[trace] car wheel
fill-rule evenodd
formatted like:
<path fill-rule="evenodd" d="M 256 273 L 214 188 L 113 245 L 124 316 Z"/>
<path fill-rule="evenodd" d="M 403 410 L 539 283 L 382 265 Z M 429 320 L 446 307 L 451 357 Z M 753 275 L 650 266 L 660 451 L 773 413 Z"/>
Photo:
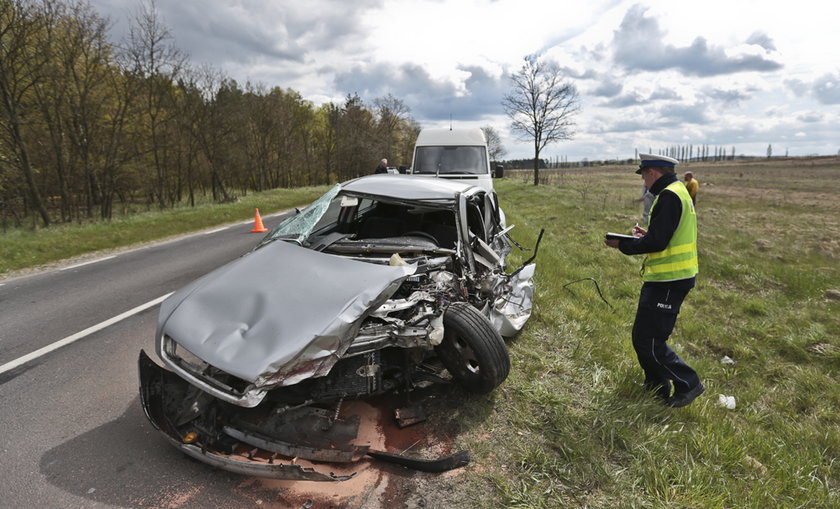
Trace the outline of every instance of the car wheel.
<path fill-rule="evenodd" d="M 468 391 L 481 394 L 490 392 L 505 380 L 510 370 L 510 361 L 507 347 L 502 338 L 485 316 L 467 303 L 459 302 L 450 305 L 444 315 L 444 337 L 440 345 L 435 348 L 437 354 L 446 368 L 460 384 Z"/>

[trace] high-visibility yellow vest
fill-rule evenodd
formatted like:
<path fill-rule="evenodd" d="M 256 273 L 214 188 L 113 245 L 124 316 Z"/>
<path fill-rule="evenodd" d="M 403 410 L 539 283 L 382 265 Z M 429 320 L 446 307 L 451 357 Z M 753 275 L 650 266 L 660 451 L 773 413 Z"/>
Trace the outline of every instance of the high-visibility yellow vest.
<path fill-rule="evenodd" d="M 692 200 L 683 182 L 675 181 L 664 189 L 675 193 L 681 201 L 682 211 L 678 226 L 665 249 L 661 251 L 647 254 L 640 271 L 644 281 L 672 281 L 691 278 L 697 274 L 699 270 L 697 251 L 697 231 L 696 214 Z M 661 194 L 660 192 L 650 209 L 650 218 Z"/>

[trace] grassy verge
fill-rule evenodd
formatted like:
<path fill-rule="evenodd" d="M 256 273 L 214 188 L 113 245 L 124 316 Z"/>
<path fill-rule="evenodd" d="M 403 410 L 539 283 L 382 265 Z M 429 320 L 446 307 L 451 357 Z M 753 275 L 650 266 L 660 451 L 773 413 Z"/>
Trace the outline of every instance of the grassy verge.
<path fill-rule="evenodd" d="M 535 238 L 540 227 L 548 229 L 538 257 L 536 309 L 524 331 L 509 344 L 513 366 L 509 379 L 494 394 L 461 411 L 461 446 L 474 450 L 477 461 L 463 480 L 458 507 L 474 507 L 474 500 L 484 500 L 481 507 L 697 507 L 840 507 L 840 383 L 840 303 L 825 292 L 840 289 L 840 265 L 837 260 L 840 232 L 840 164 L 836 158 L 803 174 L 787 166 L 691 166 L 702 184 L 698 203 L 701 267 L 697 288 L 688 296 L 670 344 L 700 373 L 707 387 L 707 393 L 686 409 L 667 409 L 639 390 L 641 375 L 629 338 L 640 284 L 638 260 L 602 246 L 605 231 L 625 231 L 638 219 L 640 179 L 626 168 L 558 172 L 547 177 L 547 184 L 534 188 L 529 177 L 504 179 L 497 187 L 518 241 Z M 731 411 L 718 405 L 719 394 L 734 396 L 738 407 Z M 608 303 L 603 302 L 593 281 L 594 277 Z M 734 365 L 720 362 L 725 355 L 736 361 Z"/>
<path fill-rule="evenodd" d="M 251 194 L 234 203 L 219 205 L 206 204 L 193 208 L 185 207 L 162 211 L 146 212 L 118 218 L 108 222 L 100 223 L 60 225 L 35 231 L 24 229 L 12 230 L 0 235 L 0 276 L 16 270 L 36 266 L 79 255 L 106 249 L 112 249 L 164 238 L 222 224 L 246 220 L 254 217 L 254 209 L 259 208 L 262 215 L 309 203 L 326 191 L 326 186 L 293 189 L 283 189 Z"/>

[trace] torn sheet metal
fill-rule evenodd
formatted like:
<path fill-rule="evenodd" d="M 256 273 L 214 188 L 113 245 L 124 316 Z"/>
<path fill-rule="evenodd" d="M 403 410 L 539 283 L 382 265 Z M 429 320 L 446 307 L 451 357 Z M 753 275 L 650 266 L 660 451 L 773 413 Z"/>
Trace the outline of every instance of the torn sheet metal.
<path fill-rule="evenodd" d="M 507 284 L 511 287 L 509 292 L 504 292 L 502 296 L 496 299 L 489 311 L 489 318 L 495 329 L 499 331 L 502 336 L 507 337 L 513 336 L 520 331 L 531 316 L 534 292 L 533 278 L 535 271 L 535 264 L 529 264 L 511 278 Z"/>
<path fill-rule="evenodd" d="M 339 448 L 319 448 L 301 445 L 276 439 L 257 432 L 250 432 L 226 426 L 223 429 L 226 434 L 246 444 L 289 457 L 301 458 L 306 460 L 336 463 L 356 462 L 368 452 L 370 446 L 350 446 Z M 299 436 L 295 438 L 305 438 L 305 436 Z"/>
<path fill-rule="evenodd" d="M 187 383 L 176 375 L 158 366 L 142 350 L 138 361 L 140 384 L 140 399 L 143 410 L 152 425 L 161 432 L 170 444 L 189 456 L 218 468 L 239 474 L 286 480 L 329 481 L 344 481 L 353 478 L 356 474 L 337 476 L 331 472 L 324 473 L 310 467 L 305 467 L 289 462 L 276 461 L 274 457 L 261 457 L 250 454 L 237 454 L 216 449 L 204 441 L 204 437 L 199 435 L 195 443 L 185 443 L 184 437 L 173 424 L 171 412 L 167 411 L 168 394 L 172 384 L 182 386 Z"/>
<path fill-rule="evenodd" d="M 272 242 L 203 277 L 172 295 L 162 304 L 157 333 L 157 346 L 161 349 L 163 334 L 174 338 L 179 345 L 209 364 L 259 387 L 267 384 L 280 386 L 291 385 L 305 379 L 326 374 L 352 340 L 362 318 L 392 294 L 404 279 L 415 272 L 416 266 L 391 266 L 366 263 L 316 252 L 284 242 Z M 318 281 L 319 292 L 312 292 L 312 283 Z M 158 353 L 166 361 L 166 356 Z"/>
<path fill-rule="evenodd" d="M 223 425 L 222 432 L 234 441 L 217 436 L 215 431 L 207 430 L 200 422 L 179 426 L 174 424 L 179 404 L 176 396 L 190 390 L 186 381 L 157 365 L 142 350 L 138 359 L 141 407 L 152 425 L 163 434 L 169 443 L 191 457 L 215 467 L 239 474 L 285 480 L 326 481 L 345 481 L 353 478 L 357 474 L 337 475 L 297 464 L 292 457 L 334 463 L 356 462 L 367 456 L 426 472 L 443 472 L 469 464 L 469 452 L 461 451 L 446 457 L 427 459 L 391 452 L 372 450 L 369 446 L 352 444 L 358 437 L 359 415 L 340 417 L 312 407 L 302 407 L 282 413 L 255 419 L 234 419 L 237 426 Z M 409 411 L 416 423 L 426 417 L 418 407 Z"/>

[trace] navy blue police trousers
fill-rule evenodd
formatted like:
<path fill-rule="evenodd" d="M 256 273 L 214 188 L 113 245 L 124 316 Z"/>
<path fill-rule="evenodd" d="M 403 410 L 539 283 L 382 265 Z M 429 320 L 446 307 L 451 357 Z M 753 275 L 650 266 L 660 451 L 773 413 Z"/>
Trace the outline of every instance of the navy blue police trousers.
<path fill-rule="evenodd" d="M 701 382 L 697 373 L 668 346 L 667 341 L 674 328 L 681 305 L 687 294 L 695 286 L 695 278 L 669 282 L 645 282 L 642 287 L 632 333 L 632 342 L 645 377 L 645 387 L 656 392 L 658 396 L 665 398 L 669 396 L 672 383 L 675 393 L 687 392 Z"/>

